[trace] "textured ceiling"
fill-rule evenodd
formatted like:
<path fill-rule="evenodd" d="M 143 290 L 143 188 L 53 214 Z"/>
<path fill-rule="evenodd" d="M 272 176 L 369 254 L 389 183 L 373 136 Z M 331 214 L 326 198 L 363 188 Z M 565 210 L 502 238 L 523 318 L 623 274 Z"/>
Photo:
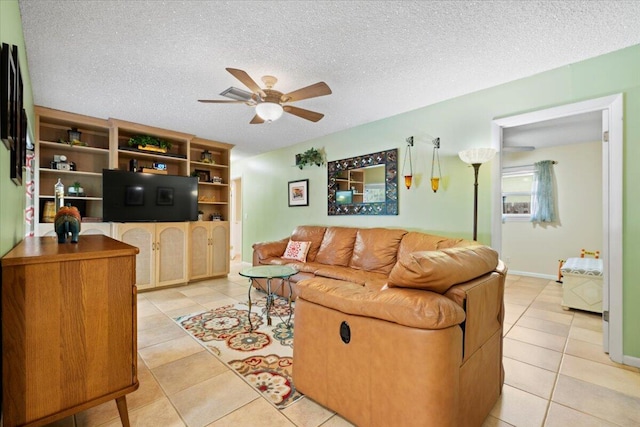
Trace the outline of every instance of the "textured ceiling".
<path fill-rule="evenodd" d="M 194 134 L 236 145 L 232 156 L 236 159 L 287 146 L 397 114 L 640 43 L 640 3 L 636 1 L 223 1 L 75 1 L 19 0 L 35 104 L 104 118 L 112 117 Z M 224 67 L 242 68 L 259 83 L 262 75 L 271 74 L 280 79 L 275 88 L 285 93 L 324 80 L 332 89 L 333 95 L 296 102 L 296 106 L 326 114 L 317 124 L 287 114 L 272 124 L 249 125 L 254 113 L 246 104 L 201 104 L 196 99 L 225 99 L 217 94 L 231 86 L 245 89 Z"/>

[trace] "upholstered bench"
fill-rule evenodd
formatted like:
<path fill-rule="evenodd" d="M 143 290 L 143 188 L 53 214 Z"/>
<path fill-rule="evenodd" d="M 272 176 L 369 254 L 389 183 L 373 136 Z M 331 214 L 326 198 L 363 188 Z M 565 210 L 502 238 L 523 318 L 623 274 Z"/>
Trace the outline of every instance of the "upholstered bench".
<path fill-rule="evenodd" d="M 602 292 L 603 270 L 603 260 L 592 258 L 568 258 L 561 268 L 561 272 L 563 279 L 563 289 L 562 308 L 566 310 L 573 308 L 593 312 L 602 313 Z"/>

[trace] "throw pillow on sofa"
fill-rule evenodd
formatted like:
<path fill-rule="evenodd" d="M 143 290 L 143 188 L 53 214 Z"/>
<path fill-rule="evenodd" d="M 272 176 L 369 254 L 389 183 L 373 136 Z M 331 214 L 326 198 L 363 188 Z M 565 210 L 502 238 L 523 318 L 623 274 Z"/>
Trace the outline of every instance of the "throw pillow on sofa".
<path fill-rule="evenodd" d="M 284 253 L 281 258 L 284 259 L 294 260 L 302 262 L 306 262 L 307 254 L 311 246 L 311 242 L 307 241 L 294 241 L 290 240 L 288 243 Z"/>
<path fill-rule="evenodd" d="M 498 264 L 498 252 L 487 246 L 475 245 L 466 247 L 444 249 L 437 251 L 425 251 L 413 252 L 398 260 L 391 272 L 387 283 L 389 287 L 399 287 L 423 289 L 440 293 L 444 293 L 452 286 L 472 279 L 494 270 Z"/>

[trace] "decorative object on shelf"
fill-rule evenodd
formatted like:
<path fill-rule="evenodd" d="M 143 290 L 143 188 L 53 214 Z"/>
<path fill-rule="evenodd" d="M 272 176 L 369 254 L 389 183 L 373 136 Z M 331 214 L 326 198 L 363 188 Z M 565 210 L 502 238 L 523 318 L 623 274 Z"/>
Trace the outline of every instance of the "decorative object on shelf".
<path fill-rule="evenodd" d="M 167 169 L 167 164 L 162 162 L 153 162 L 153 169 L 157 170 L 166 171 Z"/>
<path fill-rule="evenodd" d="M 210 215 L 210 220 L 213 221 L 222 221 L 222 214 L 218 212 L 216 212 Z"/>
<path fill-rule="evenodd" d="M 204 213 L 204 211 L 200 210 L 198 210 L 198 221 L 203 221 Z"/>
<path fill-rule="evenodd" d="M 309 180 L 308 179 L 293 181 L 288 182 L 288 207 L 301 206 L 308 206 L 309 204 L 308 194 L 309 188 Z"/>
<path fill-rule="evenodd" d="M 302 170 L 304 166 L 311 165 L 321 166 L 325 164 L 325 158 L 323 149 L 318 150 L 313 147 L 303 153 L 295 155 L 296 166 L 297 166 Z"/>
<path fill-rule="evenodd" d="M 58 243 L 65 243 L 69 234 L 71 235 L 70 240 L 71 243 L 78 243 L 79 234 L 81 227 L 81 219 L 80 214 L 77 208 L 69 204 L 59 209 L 55 216 L 55 226 L 54 224 L 55 231 L 58 237 Z"/>
<path fill-rule="evenodd" d="M 211 182 L 214 183 L 218 184 L 222 184 L 223 182 L 222 178 L 217 176 L 215 176 L 211 178 Z"/>
<path fill-rule="evenodd" d="M 168 141 L 157 138 L 147 135 L 135 135 L 128 140 L 128 145 L 132 147 L 136 147 L 141 150 L 148 151 L 156 152 L 165 153 L 172 148 L 172 143 Z"/>
<path fill-rule="evenodd" d="M 81 132 L 75 127 L 74 127 L 67 131 L 70 145 L 76 145 L 81 143 Z"/>
<path fill-rule="evenodd" d="M 204 150 L 201 154 L 201 161 L 202 163 L 215 164 L 215 162 L 212 157 L 212 153 L 207 150 Z"/>
<path fill-rule="evenodd" d="M 129 161 L 129 171 L 132 172 L 138 172 L 138 163 L 137 159 L 134 158 Z"/>
<path fill-rule="evenodd" d="M 473 241 L 477 240 L 477 218 L 478 196 L 478 174 L 481 164 L 485 163 L 492 159 L 496 155 L 496 150 L 492 148 L 476 148 L 465 150 L 459 152 L 459 156 L 462 161 L 474 167 L 474 196 L 473 231 Z"/>
<path fill-rule="evenodd" d="M 407 146 L 407 150 L 406 148 L 405 155 L 403 165 L 403 174 L 406 188 L 410 190 L 412 183 L 412 175 L 413 177 L 412 163 L 411 148 L 414 144 L 414 140 L 413 136 L 409 136 L 411 137 L 406 138 Z M 406 169 L 407 157 L 409 160 L 409 172 L 407 175 Z"/>
<path fill-rule="evenodd" d="M 44 223 L 53 223 L 55 220 L 56 210 L 55 203 L 52 201 L 47 201 L 44 203 L 42 221 Z"/>
<path fill-rule="evenodd" d="M 54 155 L 54 160 L 50 164 L 51 169 L 66 171 L 76 171 L 76 166 L 74 162 L 69 161 L 65 155 Z"/>
<path fill-rule="evenodd" d="M 64 184 L 62 183 L 60 177 L 57 182 L 54 186 L 54 190 L 55 204 L 56 214 L 64 205 Z"/>
<path fill-rule="evenodd" d="M 438 151 L 440 147 L 440 139 L 439 137 L 432 140 L 433 145 L 434 145 L 432 157 L 431 183 L 431 188 L 435 194 L 439 188 L 439 184 L 441 177 L 441 170 L 439 157 L 439 153 Z M 435 171 L 435 166 L 437 163 L 437 174 Z"/>
<path fill-rule="evenodd" d="M 68 188 L 68 196 L 73 197 L 84 197 L 85 195 L 84 190 L 81 186 L 81 185 L 77 180 L 72 186 Z"/>
<path fill-rule="evenodd" d="M 195 169 L 193 173 L 192 172 L 192 176 L 198 177 L 199 182 L 210 182 L 210 171 L 206 170 Z"/>

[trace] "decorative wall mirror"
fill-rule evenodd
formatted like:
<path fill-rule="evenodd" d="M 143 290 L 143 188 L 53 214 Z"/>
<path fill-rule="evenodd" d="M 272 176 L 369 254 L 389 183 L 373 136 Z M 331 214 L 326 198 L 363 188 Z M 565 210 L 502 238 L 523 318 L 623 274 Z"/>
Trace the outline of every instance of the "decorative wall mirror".
<path fill-rule="evenodd" d="M 371 154 L 334 161 L 328 163 L 328 215 L 398 215 L 397 149 L 393 149 Z"/>

